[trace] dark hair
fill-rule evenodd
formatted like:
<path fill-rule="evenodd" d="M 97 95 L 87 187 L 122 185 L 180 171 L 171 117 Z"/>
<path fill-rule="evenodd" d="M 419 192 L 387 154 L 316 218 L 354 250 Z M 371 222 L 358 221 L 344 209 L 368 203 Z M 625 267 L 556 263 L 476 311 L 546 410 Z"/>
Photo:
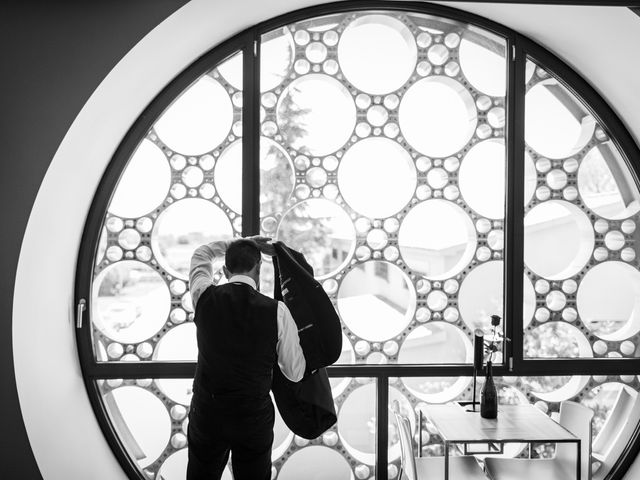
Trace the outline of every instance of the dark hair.
<path fill-rule="evenodd" d="M 250 271 L 261 259 L 260 251 L 253 241 L 245 239 L 239 239 L 232 242 L 228 247 L 225 256 L 225 267 L 232 273 L 242 273 Z"/>

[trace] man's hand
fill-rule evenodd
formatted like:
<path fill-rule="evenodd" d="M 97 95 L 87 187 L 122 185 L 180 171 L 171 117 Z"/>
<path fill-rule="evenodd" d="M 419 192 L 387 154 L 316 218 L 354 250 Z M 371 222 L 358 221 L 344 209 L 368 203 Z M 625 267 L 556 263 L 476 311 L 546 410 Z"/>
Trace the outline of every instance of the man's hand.
<path fill-rule="evenodd" d="M 275 256 L 276 252 L 274 247 L 272 243 L 272 238 L 256 235 L 257 236 L 246 237 L 246 239 L 254 242 L 260 251 L 260 252 L 270 256 Z"/>

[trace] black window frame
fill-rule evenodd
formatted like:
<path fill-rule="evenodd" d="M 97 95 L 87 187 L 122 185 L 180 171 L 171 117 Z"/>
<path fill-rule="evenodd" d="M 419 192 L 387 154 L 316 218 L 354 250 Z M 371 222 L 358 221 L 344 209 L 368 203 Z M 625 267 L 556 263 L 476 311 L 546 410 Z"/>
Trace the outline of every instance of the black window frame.
<path fill-rule="evenodd" d="M 478 26 L 505 39 L 507 51 L 507 83 L 505 140 L 507 151 L 504 277 L 504 299 L 505 335 L 513 340 L 505 344 L 504 363 L 494 367 L 494 376 L 519 376 L 640 374 L 640 359 L 531 359 L 523 357 L 523 317 L 524 169 L 525 144 L 524 139 L 525 65 L 528 57 L 555 74 L 558 81 L 584 102 L 607 132 L 624 157 L 637 185 L 640 168 L 640 150 L 624 124 L 595 88 L 564 62 L 548 50 L 520 33 L 480 16 L 445 6 L 417 2 L 375 1 L 336 2 L 302 9 L 279 16 L 256 25 L 215 46 L 183 71 L 160 92 L 131 127 L 118 147 L 104 173 L 94 197 L 84 226 L 76 273 L 74 298 L 76 306 L 83 300 L 87 302 L 80 328 L 76 329 L 79 358 L 85 384 L 100 427 L 129 479 L 145 479 L 111 424 L 97 385 L 97 380 L 115 378 L 193 378 L 195 362 L 140 362 L 101 363 L 96 361 L 92 346 L 90 308 L 94 263 L 102 225 L 111 197 L 131 155 L 157 119 L 177 96 L 208 70 L 238 51 L 243 53 L 243 194 L 242 235 L 259 234 L 259 163 L 260 39 L 262 34 L 283 26 L 316 16 L 368 10 L 403 11 L 434 15 Z M 343 365 L 328 367 L 330 377 L 369 377 L 377 379 L 377 424 L 376 479 L 387 480 L 387 454 L 388 390 L 390 377 L 472 376 L 472 365 Z M 640 451 L 640 423 L 607 476 L 607 480 L 620 480 Z"/>

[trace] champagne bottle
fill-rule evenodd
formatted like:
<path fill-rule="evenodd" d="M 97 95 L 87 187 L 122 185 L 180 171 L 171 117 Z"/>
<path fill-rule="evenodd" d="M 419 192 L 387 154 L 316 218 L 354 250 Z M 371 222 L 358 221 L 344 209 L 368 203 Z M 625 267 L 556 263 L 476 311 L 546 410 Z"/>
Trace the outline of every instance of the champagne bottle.
<path fill-rule="evenodd" d="M 486 377 L 484 385 L 481 392 L 480 413 L 483 418 L 494 419 L 497 417 L 498 401 L 497 391 L 493 380 L 492 371 L 492 362 L 488 360 L 486 367 Z"/>

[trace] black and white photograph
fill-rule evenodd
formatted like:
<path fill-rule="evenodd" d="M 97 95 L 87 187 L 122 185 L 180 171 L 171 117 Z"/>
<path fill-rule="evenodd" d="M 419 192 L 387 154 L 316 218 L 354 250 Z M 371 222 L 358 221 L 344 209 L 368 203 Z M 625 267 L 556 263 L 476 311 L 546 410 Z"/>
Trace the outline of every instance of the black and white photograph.
<path fill-rule="evenodd" d="M 0 341 L 3 480 L 640 480 L 640 42 L 640 1 L 569 0 L 419 1 L 405 0 L 110 0 L 80 1 L 8 0 L 0 4 L 2 139 L 2 271 Z"/>

